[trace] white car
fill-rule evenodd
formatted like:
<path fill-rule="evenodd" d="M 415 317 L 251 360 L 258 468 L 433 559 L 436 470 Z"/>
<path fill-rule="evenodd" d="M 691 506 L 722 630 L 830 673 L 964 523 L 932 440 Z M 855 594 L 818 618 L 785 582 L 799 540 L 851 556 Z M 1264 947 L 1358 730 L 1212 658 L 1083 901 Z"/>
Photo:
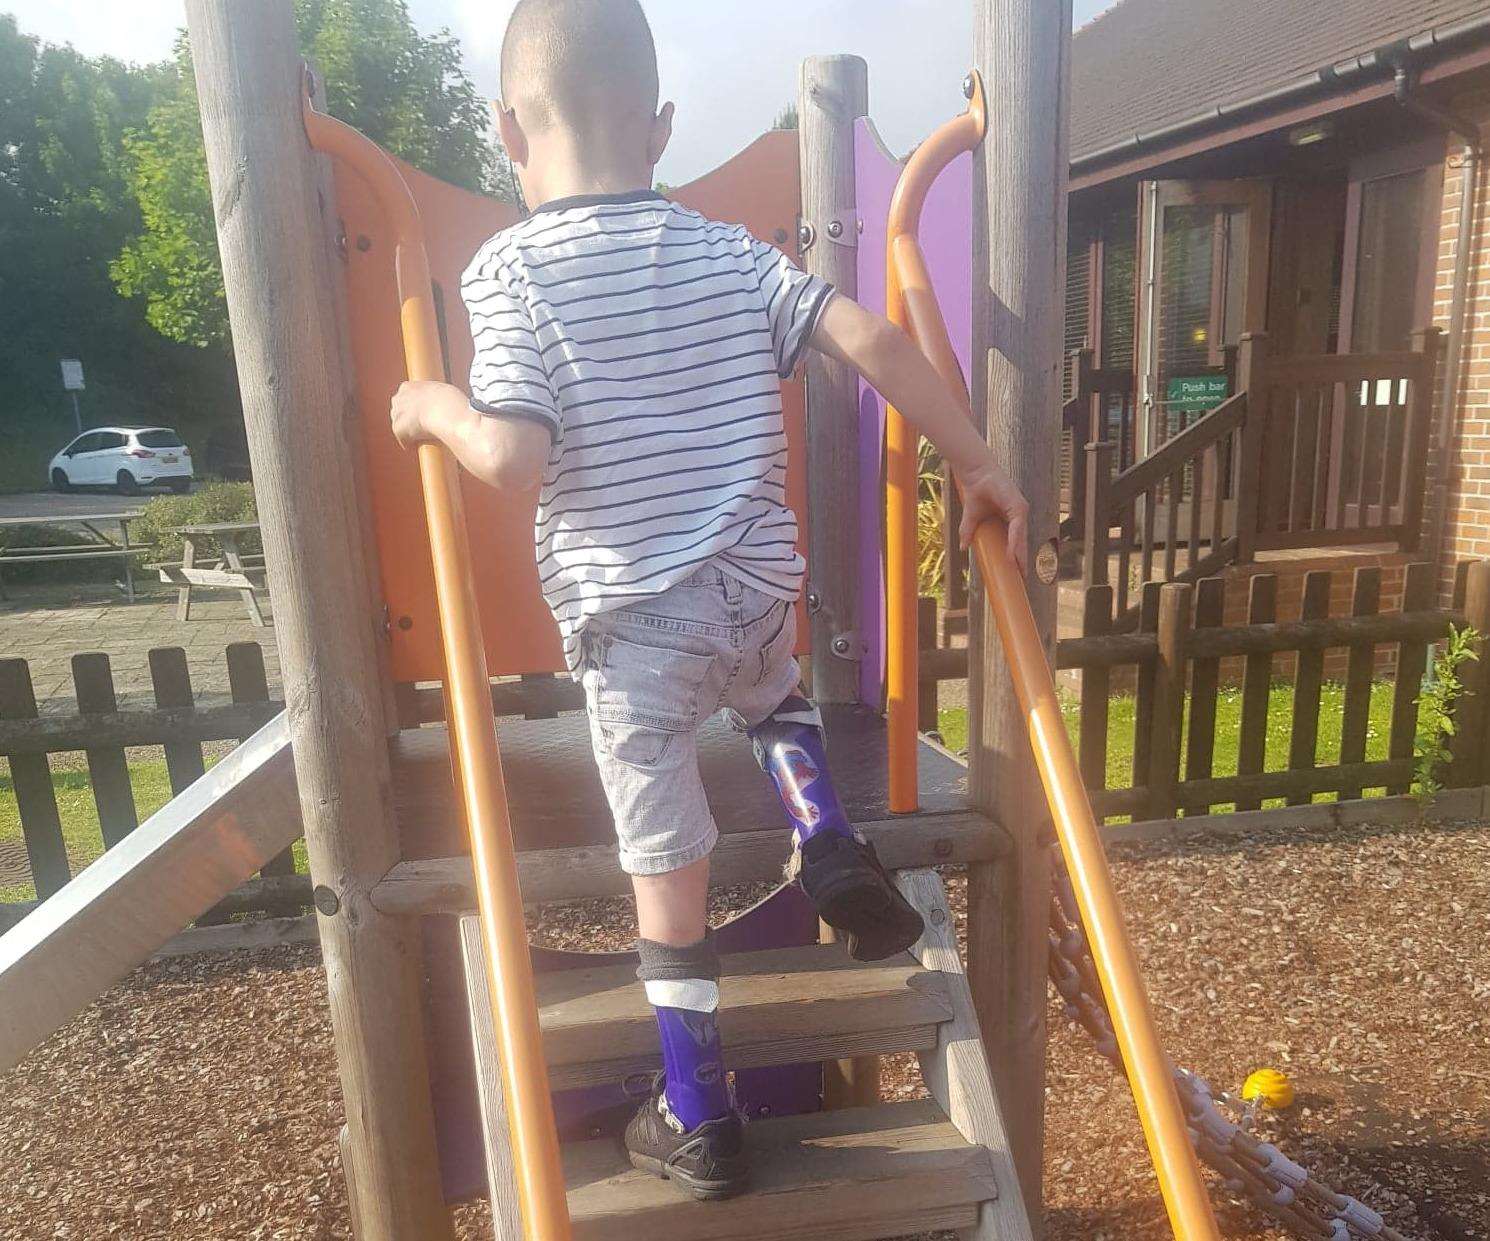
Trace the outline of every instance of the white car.
<path fill-rule="evenodd" d="M 54 490 L 65 492 L 75 487 L 110 487 L 130 496 L 146 486 L 163 486 L 181 494 L 188 490 L 194 476 L 190 451 L 174 430 L 159 427 L 99 427 L 80 434 L 49 462 L 49 477 Z"/>

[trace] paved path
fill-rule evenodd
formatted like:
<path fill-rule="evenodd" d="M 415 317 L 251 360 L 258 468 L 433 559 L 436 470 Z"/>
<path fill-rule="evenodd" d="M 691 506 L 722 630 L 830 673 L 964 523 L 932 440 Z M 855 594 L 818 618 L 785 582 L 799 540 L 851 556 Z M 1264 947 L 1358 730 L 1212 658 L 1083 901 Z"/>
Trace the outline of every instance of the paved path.
<path fill-rule="evenodd" d="M 147 652 L 154 647 L 184 647 L 197 700 L 223 701 L 228 693 L 225 651 L 229 643 L 255 641 L 263 647 L 271 693 L 279 698 L 281 681 L 273 627 L 254 628 L 236 594 L 211 591 L 194 592 L 191 619 L 183 624 L 175 619 L 175 590 L 153 590 L 131 605 L 111 586 L 14 586 L 11 600 L 0 604 L 0 658 L 22 658 L 29 662 L 34 690 L 43 710 L 65 712 L 74 709 L 70 658 L 77 653 L 102 651 L 109 654 L 120 706 L 147 707 L 153 704 Z M 271 611 L 264 596 L 266 616 Z"/>

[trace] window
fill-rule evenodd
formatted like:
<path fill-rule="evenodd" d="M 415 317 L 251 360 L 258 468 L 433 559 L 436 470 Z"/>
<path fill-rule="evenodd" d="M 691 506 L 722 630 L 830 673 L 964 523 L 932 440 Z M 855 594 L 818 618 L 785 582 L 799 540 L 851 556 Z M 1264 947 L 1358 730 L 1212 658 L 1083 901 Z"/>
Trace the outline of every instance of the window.
<path fill-rule="evenodd" d="M 1375 353 L 1410 349 L 1413 331 L 1431 326 L 1446 143 L 1441 133 L 1422 140 L 1372 153 L 1351 161 L 1341 291 L 1340 352 Z"/>
<path fill-rule="evenodd" d="M 68 451 L 73 455 L 97 451 L 104 447 L 102 434 L 96 432 L 86 434 L 75 441 Z"/>
<path fill-rule="evenodd" d="M 126 444 L 126 436 L 117 432 L 101 432 L 98 436 L 100 442 L 95 446 L 101 450 L 123 448 Z"/>
<path fill-rule="evenodd" d="M 1359 220 L 1355 258 L 1355 285 L 1352 312 L 1351 350 L 1361 354 L 1409 349 L 1413 330 L 1426 325 L 1419 299 L 1413 292 L 1420 289 L 1426 257 L 1423 243 L 1428 195 L 1429 171 L 1421 169 L 1361 182 L 1359 193 Z"/>
<path fill-rule="evenodd" d="M 174 431 L 162 429 L 144 431 L 136 433 L 134 437 L 137 444 L 142 447 L 149 448 L 178 448 L 183 446 L 181 439 Z"/>

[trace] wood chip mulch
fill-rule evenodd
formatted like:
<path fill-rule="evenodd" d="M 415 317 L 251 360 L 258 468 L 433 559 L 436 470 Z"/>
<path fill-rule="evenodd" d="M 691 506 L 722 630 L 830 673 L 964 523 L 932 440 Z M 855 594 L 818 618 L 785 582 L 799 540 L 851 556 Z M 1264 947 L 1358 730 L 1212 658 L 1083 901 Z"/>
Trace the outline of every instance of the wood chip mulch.
<path fill-rule="evenodd" d="M 1365 1200 L 1407 1236 L 1443 1241 L 1490 1237 L 1490 827 L 1303 832 L 1251 841 L 1123 849 L 1113 859 L 1166 1042 L 1177 1061 L 1231 1091 L 1264 1063 L 1289 1071 L 1301 1093 L 1294 1110 L 1265 1120 L 1266 1133 L 1335 1188 Z M 0 1080 L 0 1238 L 163 1238 L 338 1239 L 350 1236 L 335 1138 L 342 1119 L 322 973 L 311 948 L 170 961 L 141 968 Z M 1055 1241 L 1143 1241 L 1168 1235 L 1126 1088 L 1052 1006 L 1046 1150 L 1048 1234 Z M 597 902 L 549 912 L 541 937 L 557 945 L 623 946 L 633 934 L 625 905 Z M 1287 1236 L 1254 1210 L 1217 1193 L 1224 1236 L 1269 1241 Z M 910 1096 L 921 1089 L 914 1066 L 901 1059 L 886 1065 L 887 1095 Z M 475 1203 L 456 1212 L 462 1240 L 488 1236 L 485 1208 Z M 961 910 L 961 884 L 952 875 L 953 904 Z"/>

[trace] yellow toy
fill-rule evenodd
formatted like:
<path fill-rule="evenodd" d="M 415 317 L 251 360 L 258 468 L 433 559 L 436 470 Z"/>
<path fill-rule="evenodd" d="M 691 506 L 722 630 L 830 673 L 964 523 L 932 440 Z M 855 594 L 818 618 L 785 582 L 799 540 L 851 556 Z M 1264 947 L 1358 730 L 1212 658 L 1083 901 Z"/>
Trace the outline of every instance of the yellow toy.
<path fill-rule="evenodd" d="M 1285 1110 L 1295 1103 L 1296 1093 L 1293 1084 L 1282 1071 L 1272 1068 L 1261 1068 L 1249 1075 L 1242 1088 L 1242 1098 L 1249 1102 L 1259 1101 L 1267 1108 L 1273 1110 Z"/>

